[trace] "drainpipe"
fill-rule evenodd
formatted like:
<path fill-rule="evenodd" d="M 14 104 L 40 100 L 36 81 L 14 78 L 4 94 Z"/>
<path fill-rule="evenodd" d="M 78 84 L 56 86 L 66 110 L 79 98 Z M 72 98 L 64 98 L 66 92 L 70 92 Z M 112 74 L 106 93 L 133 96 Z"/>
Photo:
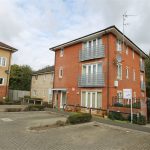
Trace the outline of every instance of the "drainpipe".
<path fill-rule="evenodd" d="M 109 99 L 110 95 L 109 90 L 109 63 L 110 59 L 109 56 L 110 58 L 109 53 L 109 35 L 106 30 L 107 40 L 107 47 L 106 45 L 107 51 L 107 115 L 109 112 Z"/>

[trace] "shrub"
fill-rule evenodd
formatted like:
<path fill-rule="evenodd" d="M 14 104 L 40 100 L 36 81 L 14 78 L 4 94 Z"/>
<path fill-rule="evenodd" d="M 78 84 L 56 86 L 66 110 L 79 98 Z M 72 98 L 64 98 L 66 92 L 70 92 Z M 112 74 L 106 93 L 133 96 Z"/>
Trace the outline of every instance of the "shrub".
<path fill-rule="evenodd" d="M 133 114 L 133 123 L 141 125 L 145 125 L 146 123 L 146 117 L 140 114 L 139 115 L 138 117 L 136 114 Z M 129 121 L 131 121 L 131 115 L 129 115 L 128 118 Z"/>
<path fill-rule="evenodd" d="M 111 111 L 113 112 L 109 112 L 108 117 L 109 118 L 113 120 L 125 120 L 121 113 L 119 112 L 115 112 Z"/>
<path fill-rule="evenodd" d="M 3 104 L 7 105 L 20 105 L 21 103 L 21 101 L 8 101 Z"/>
<path fill-rule="evenodd" d="M 123 107 L 123 104 L 122 104 L 118 102 L 117 102 L 113 105 L 116 107 Z"/>
<path fill-rule="evenodd" d="M 2 101 L 0 101 L 0 105 L 3 105 L 5 103 Z"/>
<path fill-rule="evenodd" d="M 90 122 L 92 118 L 92 115 L 87 113 L 74 113 L 72 114 L 67 118 L 67 122 L 71 124 L 77 124 L 81 123 Z"/>
<path fill-rule="evenodd" d="M 47 108 L 53 108 L 53 105 L 52 104 L 48 104 L 48 102 L 43 102 L 43 105 Z"/>
<path fill-rule="evenodd" d="M 5 112 L 19 112 L 23 110 L 20 108 L 7 108 L 6 107 Z"/>
<path fill-rule="evenodd" d="M 30 96 L 26 95 L 25 94 L 24 98 L 32 98 Z"/>
<path fill-rule="evenodd" d="M 24 110 L 27 111 L 43 111 L 45 107 L 46 106 L 40 105 L 30 105 Z"/>

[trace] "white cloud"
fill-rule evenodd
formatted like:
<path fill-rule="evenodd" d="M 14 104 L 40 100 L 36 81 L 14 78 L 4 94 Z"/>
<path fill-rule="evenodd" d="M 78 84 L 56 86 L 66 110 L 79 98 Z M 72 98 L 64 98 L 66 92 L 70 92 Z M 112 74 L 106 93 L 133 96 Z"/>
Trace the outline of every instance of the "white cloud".
<path fill-rule="evenodd" d="M 147 0 L 132 1 L 128 0 L 124 1 L 116 0 L 41 0 L 32 0 L 28 1 L 24 0 L 0 0 L 0 40 L 9 44 L 19 49 L 19 51 L 14 54 L 14 58 L 13 62 L 19 64 L 25 64 L 29 65 L 35 69 L 38 69 L 45 66 L 54 64 L 54 53 L 49 51 L 49 47 L 65 42 L 96 31 L 104 28 L 111 25 L 115 25 L 121 29 L 122 29 L 122 15 L 126 10 L 130 14 L 136 14 L 137 16 L 128 18 L 128 22 L 131 24 L 126 28 L 126 35 L 135 42 L 138 46 L 142 48 L 148 53 L 149 46 L 150 32 L 149 34 L 150 18 L 150 2 Z"/>

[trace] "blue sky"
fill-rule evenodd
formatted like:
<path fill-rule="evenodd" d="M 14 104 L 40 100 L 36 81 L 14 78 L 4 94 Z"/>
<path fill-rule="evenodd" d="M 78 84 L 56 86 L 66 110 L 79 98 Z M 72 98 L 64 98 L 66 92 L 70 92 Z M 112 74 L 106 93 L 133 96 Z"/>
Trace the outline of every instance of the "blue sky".
<path fill-rule="evenodd" d="M 149 31 L 150 21 L 150 1 L 148 0 L 84 0 L 0 0 L 0 41 L 12 45 L 20 50 L 13 55 L 13 63 L 19 64 L 21 65 L 26 64 L 31 66 L 35 70 L 43 67 L 47 65 L 54 65 L 54 53 L 49 51 L 49 47 L 62 43 L 99 30 L 112 25 L 116 25 L 122 31 L 122 14 L 126 11 L 130 14 L 136 14 L 136 17 L 131 17 L 126 21 L 130 24 L 125 29 L 125 34 L 147 53 L 149 52 L 150 46 L 150 41 L 149 43 L 150 35 Z"/>

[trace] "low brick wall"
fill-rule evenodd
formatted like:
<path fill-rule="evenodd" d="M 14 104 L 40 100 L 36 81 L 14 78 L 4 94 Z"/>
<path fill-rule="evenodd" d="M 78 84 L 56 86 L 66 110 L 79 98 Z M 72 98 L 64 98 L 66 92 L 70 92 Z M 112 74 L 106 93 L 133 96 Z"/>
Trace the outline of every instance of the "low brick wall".
<path fill-rule="evenodd" d="M 122 107 L 110 107 L 109 110 L 112 111 L 119 111 L 125 113 L 131 113 L 131 109 L 130 108 Z M 134 114 L 139 113 L 141 112 L 141 109 L 137 109 L 133 108 L 133 113 L 136 113 Z"/>

